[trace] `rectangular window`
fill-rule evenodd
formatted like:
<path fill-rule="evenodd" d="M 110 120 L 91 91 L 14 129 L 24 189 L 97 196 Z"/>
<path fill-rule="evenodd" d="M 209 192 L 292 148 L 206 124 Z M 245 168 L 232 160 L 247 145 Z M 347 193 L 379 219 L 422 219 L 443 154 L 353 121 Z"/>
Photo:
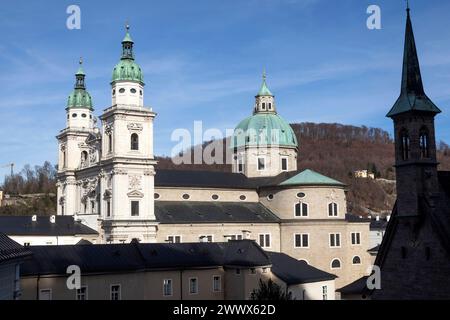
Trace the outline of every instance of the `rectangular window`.
<path fill-rule="evenodd" d="M 330 247 L 339 247 L 341 246 L 340 239 L 340 234 L 338 233 L 334 233 L 336 234 L 330 234 Z"/>
<path fill-rule="evenodd" d="M 181 243 L 181 236 L 177 235 L 172 235 L 167 237 L 167 242 L 172 243 Z"/>
<path fill-rule="evenodd" d="M 192 294 L 197 294 L 198 292 L 198 279 L 196 278 L 190 278 L 189 281 L 189 293 Z"/>
<path fill-rule="evenodd" d="M 284 157 L 282 158 L 281 159 L 281 171 L 288 171 L 288 158 Z"/>
<path fill-rule="evenodd" d="M 242 173 L 244 172 L 244 168 L 243 159 L 238 159 L 237 162 L 237 169 L 238 173 Z"/>
<path fill-rule="evenodd" d="M 173 292 L 172 291 L 172 279 L 164 279 L 163 282 L 163 295 L 166 296 L 172 296 Z"/>
<path fill-rule="evenodd" d="M 361 234 L 358 232 L 353 232 L 355 233 L 351 233 L 351 241 L 352 245 L 360 245 L 361 243 Z"/>
<path fill-rule="evenodd" d="M 139 201 L 131 201 L 131 216 L 139 216 Z"/>
<path fill-rule="evenodd" d="M 213 236 L 211 235 L 202 235 L 200 236 L 199 237 L 199 241 L 202 242 L 213 242 Z"/>
<path fill-rule="evenodd" d="M 110 299 L 115 301 L 117 300 L 121 300 L 121 285 L 111 285 L 110 292 Z"/>
<path fill-rule="evenodd" d="M 295 247 L 298 248 L 308 248 L 309 246 L 309 234 L 295 234 Z"/>
<path fill-rule="evenodd" d="M 52 300 L 52 290 L 50 289 L 41 289 L 39 292 L 39 300 Z"/>
<path fill-rule="evenodd" d="M 107 217 L 110 217 L 111 215 L 111 204 L 110 200 L 107 200 L 106 203 L 106 213 Z"/>
<path fill-rule="evenodd" d="M 213 276 L 213 292 L 220 292 L 221 290 L 221 277 L 219 276 Z"/>
<path fill-rule="evenodd" d="M 265 169 L 265 160 L 267 160 L 263 157 L 258 157 L 257 162 L 258 160 L 257 166 L 257 170 L 260 171 L 264 171 Z"/>
<path fill-rule="evenodd" d="M 328 300 L 328 290 L 327 286 L 323 286 L 322 288 L 322 292 L 323 300 Z"/>
<path fill-rule="evenodd" d="M 108 135 L 108 152 L 112 152 L 112 135 Z"/>
<path fill-rule="evenodd" d="M 87 288 L 85 285 L 84 287 L 80 287 L 82 288 L 76 290 L 76 300 L 87 300 Z"/>
<path fill-rule="evenodd" d="M 259 234 L 259 243 L 262 248 L 270 248 L 271 246 L 271 235 L 269 234 Z"/>
<path fill-rule="evenodd" d="M 231 235 L 227 236 L 228 240 L 228 241 L 233 240 L 242 240 L 243 238 L 244 237 L 240 234 L 236 235 Z"/>
<path fill-rule="evenodd" d="M 91 213 L 95 213 L 95 201 L 93 200 L 91 200 L 90 204 L 91 202 Z"/>

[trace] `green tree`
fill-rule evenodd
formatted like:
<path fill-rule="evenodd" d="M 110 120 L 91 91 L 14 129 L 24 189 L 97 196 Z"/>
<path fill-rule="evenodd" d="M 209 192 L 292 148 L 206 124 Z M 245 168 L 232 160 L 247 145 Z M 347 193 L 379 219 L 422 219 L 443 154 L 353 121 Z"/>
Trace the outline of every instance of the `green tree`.
<path fill-rule="evenodd" d="M 278 301 L 293 300 L 290 292 L 286 293 L 281 287 L 270 279 L 266 283 L 260 279 L 258 288 L 253 290 L 251 294 L 251 300 L 263 300 Z"/>

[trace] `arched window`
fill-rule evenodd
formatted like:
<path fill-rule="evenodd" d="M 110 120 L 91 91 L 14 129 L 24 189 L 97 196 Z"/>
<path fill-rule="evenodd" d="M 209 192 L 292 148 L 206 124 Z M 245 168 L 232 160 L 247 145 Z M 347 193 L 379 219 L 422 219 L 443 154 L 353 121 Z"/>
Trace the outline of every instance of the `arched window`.
<path fill-rule="evenodd" d="M 308 204 L 303 202 L 299 202 L 295 204 L 295 217 L 307 217 L 308 215 Z"/>
<path fill-rule="evenodd" d="M 341 263 L 339 259 L 334 259 L 331 264 L 331 269 L 337 269 L 341 268 Z"/>
<path fill-rule="evenodd" d="M 419 135 L 420 143 L 420 152 L 421 158 L 429 158 L 430 154 L 429 153 L 429 133 L 427 128 L 425 127 L 423 127 L 420 131 L 420 137 Z"/>
<path fill-rule="evenodd" d="M 264 103 L 262 103 L 262 110 L 265 110 L 266 106 L 266 104 Z"/>
<path fill-rule="evenodd" d="M 131 150 L 139 150 L 139 139 L 138 134 L 134 133 L 131 136 Z"/>
<path fill-rule="evenodd" d="M 352 262 L 354 264 L 361 264 L 361 260 L 359 256 L 354 256 Z"/>
<path fill-rule="evenodd" d="M 400 133 L 399 142 L 400 140 L 400 152 L 402 159 L 403 160 L 407 160 L 409 159 L 410 145 L 410 140 L 408 132 L 406 129 L 402 129 Z"/>
<path fill-rule="evenodd" d="M 328 215 L 331 217 L 337 217 L 338 215 L 338 207 L 337 203 L 329 203 L 328 208 Z"/>

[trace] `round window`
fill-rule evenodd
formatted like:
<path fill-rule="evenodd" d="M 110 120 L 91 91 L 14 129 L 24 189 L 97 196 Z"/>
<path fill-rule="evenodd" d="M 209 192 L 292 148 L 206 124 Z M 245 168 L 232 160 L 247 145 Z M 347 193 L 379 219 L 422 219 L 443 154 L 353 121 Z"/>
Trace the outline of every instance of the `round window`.
<path fill-rule="evenodd" d="M 154 199 L 159 199 L 160 198 L 160 194 L 156 193 L 154 193 Z"/>
<path fill-rule="evenodd" d="M 75 114 L 74 112 L 72 115 L 73 118 L 76 118 L 77 116 L 76 112 Z"/>
<path fill-rule="evenodd" d="M 216 194 L 212 195 L 212 197 L 213 200 L 218 200 L 219 198 L 220 197 Z"/>
<path fill-rule="evenodd" d="M 242 201 L 245 201 L 246 200 L 246 196 L 244 195 L 242 195 L 238 198 Z"/>
<path fill-rule="evenodd" d="M 67 115 L 67 119 L 71 118 L 70 117 L 70 115 Z"/>
<path fill-rule="evenodd" d="M 115 88 L 112 92 L 113 97 L 114 96 L 116 92 Z"/>
<path fill-rule="evenodd" d="M 119 93 L 124 93 L 125 91 L 125 89 L 124 88 L 120 88 L 119 91 Z"/>
<path fill-rule="evenodd" d="M 137 92 L 136 89 L 132 88 L 131 90 L 130 88 L 130 92 L 134 94 Z"/>
<path fill-rule="evenodd" d="M 87 115 L 83 113 L 82 116 L 84 118 L 88 117 L 87 116 Z"/>
<path fill-rule="evenodd" d="M 274 195 L 273 194 L 269 194 L 267 197 L 268 200 L 270 201 L 274 199 Z"/>
<path fill-rule="evenodd" d="M 300 198 L 304 198 L 306 196 L 305 193 L 301 192 L 299 193 L 297 193 L 297 197 Z"/>
<path fill-rule="evenodd" d="M 188 200 L 190 197 L 190 195 L 188 194 L 183 194 L 182 197 L 183 199 Z"/>
<path fill-rule="evenodd" d="M 140 95 L 142 96 L 143 95 L 143 91 L 141 89 L 140 91 Z"/>

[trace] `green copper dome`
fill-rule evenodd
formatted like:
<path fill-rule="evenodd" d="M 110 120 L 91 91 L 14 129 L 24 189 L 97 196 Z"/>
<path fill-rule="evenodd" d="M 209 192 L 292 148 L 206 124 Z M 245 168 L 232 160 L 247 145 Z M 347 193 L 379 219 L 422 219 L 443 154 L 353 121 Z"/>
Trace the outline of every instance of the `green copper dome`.
<path fill-rule="evenodd" d="M 66 109 L 75 108 L 85 108 L 93 111 L 92 100 L 90 95 L 87 91 L 85 85 L 85 74 L 82 68 L 82 60 L 80 59 L 79 63 L 80 65 L 78 70 L 75 75 L 76 78 L 75 87 L 72 93 L 69 95 Z"/>
<path fill-rule="evenodd" d="M 264 145 L 292 147 L 297 148 L 298 144 L 294 131 L 288 123 L 277 114 L 273 113 L 257 113 L 240 122 L 235 129 L 231 144 L 231 148 L 235 148 L 253 146 L 266 146 Z"/>
<path fill-rule="evenodd" d="M 68 100 L 67 107 L 68 109 L 73 108 L 84 108 L 88 109 L 93 110 L 92 101 L 92 99 L 89 93 L 84 89 L 76 89 L 69 95 Z"/>
<path fill-rule="evenodd" d="M 140 67 L 134 60 L 128 59 L 122 59 L 114 68 L 112 78 L 112 82 L 119 81 L 135 81 L 143 83 L 144 81 L 143 75 L 142 71 Z"/>
<path fill-rule="evenodd" d="M 127 24 L 126 29 L 126 34 L 122 42 L 122 54 L 120 62 L 115 66 L 113 71 L 112 78 L 112 82 L 119 81 L 134 81 L 139 82 L 143 84 L 144 80 L 142 71 L 140 67 L 134 60 L 133 45 L 134 43 L 129 33 L 129 27 Z"/>

